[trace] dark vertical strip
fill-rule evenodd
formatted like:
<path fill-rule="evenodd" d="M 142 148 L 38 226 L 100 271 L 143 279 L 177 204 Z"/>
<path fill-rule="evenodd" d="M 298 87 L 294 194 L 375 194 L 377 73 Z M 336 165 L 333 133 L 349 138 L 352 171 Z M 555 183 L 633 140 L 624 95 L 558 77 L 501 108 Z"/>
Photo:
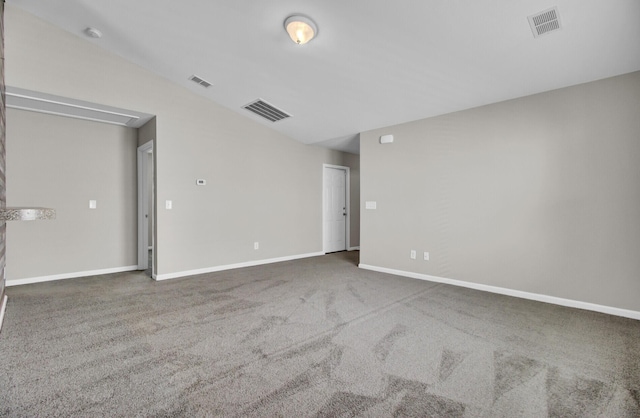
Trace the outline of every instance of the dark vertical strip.
<path fill-rule="evenodd" d="M 6 121 L 5 108 L 5 88 L 4 65 L 5 60 L 4 51 L 4 0 L 0 0 L 0 208 L 6 208 L 6 185 L 5 181 L 6 153 L 6 134 L 5 127 Z M 6 223 L 0 220 L 0 305 L 4 299 L 5 280 L 5 253 L 6 231 Z"/>

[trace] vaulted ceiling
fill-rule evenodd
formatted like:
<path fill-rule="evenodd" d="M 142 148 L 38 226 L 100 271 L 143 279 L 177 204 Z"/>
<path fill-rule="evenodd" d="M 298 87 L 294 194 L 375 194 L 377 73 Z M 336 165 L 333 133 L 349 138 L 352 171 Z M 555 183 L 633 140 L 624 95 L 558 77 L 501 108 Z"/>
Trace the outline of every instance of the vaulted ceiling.
<path fill-rule="evenodd" d="M 451 112 L 640 70 L 640 1 L 636 0 L 497 0 L 475 1 L 453 0 L 278 0 L 270 1 L 248 0 L 7 0 L 12 4 L 218 103 L 304 143 L 358 152 L 358 132 Z M 294 45 L 283 28 L 285 18 L 297 12 L 311 17 L 318 26 L 318 36 L 306 45 Z M 556 6 L 562 29 L 534 38 L 527 17 Z M 267 121 L 241 108 L 259 97 L 293 116 L 278 122 Z M 103 33 L 101 40 L 87 37 L 84 30 L 93 26 Z M 189 80 L 193 73 L 213 84 L 208 89 Z"/>

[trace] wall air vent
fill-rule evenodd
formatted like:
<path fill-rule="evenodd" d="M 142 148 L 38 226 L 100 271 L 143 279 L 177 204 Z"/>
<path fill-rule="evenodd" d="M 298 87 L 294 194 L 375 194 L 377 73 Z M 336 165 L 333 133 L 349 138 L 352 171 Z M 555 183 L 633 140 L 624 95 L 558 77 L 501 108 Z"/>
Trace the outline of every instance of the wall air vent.
<path fill-rule="evenodd" d="M 213 84 L 195 75 L 191 75 L 193 76 L 189 77 L 189 80 L 193 81 L 198 84 L 206 88 L 210 87 Z"/>
<path fill-rule="evenodd" d="M 272 122 L 276 122 L 286 118 L 290 117 L 291 115 L 279 109 L 260 99 L 255 101 L 242 107 Z"/>
<path fill-rule="evenodd" d="M 559 30 L 561 27 L 560 18 L 558 12 L 557 7 L 554 7 L 528 17 L 529 23 L 534 36 L 536 38 L 542 35 Z"/>

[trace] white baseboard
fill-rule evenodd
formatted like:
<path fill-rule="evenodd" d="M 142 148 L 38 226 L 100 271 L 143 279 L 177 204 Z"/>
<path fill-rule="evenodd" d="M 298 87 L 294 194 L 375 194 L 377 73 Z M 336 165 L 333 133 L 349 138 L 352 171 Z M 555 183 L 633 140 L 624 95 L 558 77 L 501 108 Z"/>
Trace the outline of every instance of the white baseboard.
<path fill-rule="evenodd" d="M 360 249 L 360 247 L 358 246 L 353 246 L 355 247 L 350 247 L 349 246 L 348 251 L 357 251 L 355 250 L 359 251 Z"/>
<path fill-rule="evenodd" d="M 5 295 L 1 303 L 0 310 L 0 333 L 2 329 L 3 320 L 8 300 L 8 296 L 6 295 Z"/>
<path fill-rule="evenodd" d="M 221 271 L 254 266 L 274 263 L 318 256 L 325 255 L 325 252 L 314 252 L 316 253 L 311 253 L 288 256 L 269 259 L 258 260 L 234 264 L 225 265 L 199 269 L 170 273 L 154 275 L 153 278 L 158 281 L 184 277 Z"/>
<path fill-rule="evenodd" d="M 505 288 L 469 282 L 445 278 L 418 273 L 410 272 L 363 264 L 359 264 L 359 268 L 406 277 L 434 282 L 442 283 L 510 296 L 537 301 L 575 308 L 593 311 L 617 316 L 640 320 L 640 312 L 579 301 L 539 294 Z"/>
<path fill-rule="evenodd" d="M 29 284 L 52 281 L 83 277 L 108 274 L 130 271 L 134 271 L 138 269 L 137 264 L 132 266 L 128 266 L 105 269 L 67 273 L 45 276 L 26 278 L 6 281 L 6 286 L 13 286 Z"/>

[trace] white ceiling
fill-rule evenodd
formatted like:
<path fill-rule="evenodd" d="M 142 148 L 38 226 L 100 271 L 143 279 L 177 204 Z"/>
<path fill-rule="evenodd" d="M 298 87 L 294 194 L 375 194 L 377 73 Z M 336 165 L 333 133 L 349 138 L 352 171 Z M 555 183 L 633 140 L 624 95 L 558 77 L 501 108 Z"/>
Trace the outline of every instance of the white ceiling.
<path fill-rule="evenodd" d="M 248 0 L 10 0 L 6 1 L 171 80 L 203 96 L 304 143 L 321 145 L 357 153 L 360 132 L 640 70 L 640 0 L 495 0 L 475 1 L 453 0 L 278 0 L 270 1 Z M 310 16 L 318 24 L 319 36 L 304 46 L 295 45 L 288 37 L 282 25 L 286 17 L 297 12 Z M 554 6 L 558 8 L 563 29 L 534 39 L 526 17 Z M 272 124 L 241 108 L 259 97 L 294 116 Z M 82 31 L 90 25 L 104 33 L 99 41 L 86 37 Z M 187 79 L 194 73 L 214 84 L 208 90 Z"/>

